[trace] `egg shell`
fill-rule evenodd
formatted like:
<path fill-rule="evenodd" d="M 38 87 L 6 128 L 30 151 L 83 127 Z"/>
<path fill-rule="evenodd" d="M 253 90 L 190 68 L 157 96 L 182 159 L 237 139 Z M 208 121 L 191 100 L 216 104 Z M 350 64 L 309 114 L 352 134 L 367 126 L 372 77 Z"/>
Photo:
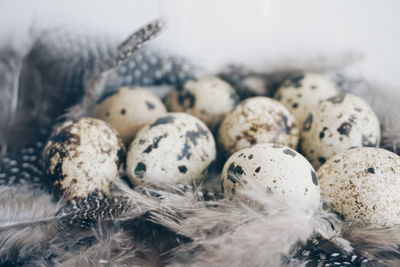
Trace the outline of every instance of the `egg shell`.
<path fill-rule="evenodd" d="M 325 161 L 333 156 L 350 148 L 366 146 L 373 147 L 379 146 L 380 140 L 380 127 L 378 119 L 370 107 L 365 101 L 358 97 L 350 94 L 341 94 L 320 102 L 315 110 L 309 114 L 303 128 L 301 135 L 301 149 L 306 157 L 317 170 Z"/>
<path fill-rule="evenodd" d="M 235 106 L 238 100 L 235 90 L 226 82 L 216 77 L 206 77 L 196 81 L 190 80 L 185 83 L 182 90 L 175 90 L 170 93 L 167 99 L 167 106 L 170 111 L 177 112 L 186 112 L 200 119 L 211 129 L 215 129 L 221 122 L 227 113 L 231 111 Z"/>
<path fill-rule="evenodd" d="M 333 209 L 345 216 L 346 219 L 359 224 L 377 227 L 389 227 L 400 223 L 400 196 L 399 192 L 400 184 L 400 157 L 392 152 L 379 148 L 361 147 L 348 150 L 337 155 L 328 160 L 318 171 L 322 197 L 327 200 L 328 205 Z"/>
<path fill-rule="evenodd" d="M 108 195 L 110 191 L 110 186 L 112 181 L 119 178 L 119 173 L 123 163 L 125 154 L 124 146 L 117 132 L 112 126 L 105 122 L 97 119 L 85 117 L 75 121 L 69 120 L 58 126 L 54 131 L 44 149 L 43 156 L 44 167 L 48 175 L 52 178 L 52 183 L 57 193 L 63 194 L 66 199 L 81 198 L 85 198 L 93 193 L 97 193 L 101 196 Z"/>
<path fill-rule="evenodd" d="M 144 89 L 136 88 L 122 87 L 113 94 L 107 97 L 94 107 L 93 116 L 109 123 L 119 132 L 124 142 L 127 144 L 133 139 L 137 131 L 142 127 L 154 121 L 159 117 L 165 115 L 167 112 L 165 106 L 158 97 Z"/>
<path fill-rule="evenodd" d="M 222 147 L 228 155 L 247 147 L 260 143 L 278 143 L 288 146 L 292 148 L 296 148 L 299 137 L 299 130 L 296 125 L 295 119 L 284 106 L 277 101 L 273 99 L 265 97 L 252 97 L 242 102 L 231 112 L 227 114 L 219 129 L 219 140 Z"/>
<path fill-rule="evenodd" d="M 195 117 L 184 113 L 168 113 L 167 115 L 158 119 L 153 123 L 141 129 L 132 143 L 127 154 L 127 172 L 130 179 L 134 184 L 145 183 L 149 181 L 169 184 L 182 183 L 199 183 L 206 174 L 209 165 L 215 159 L 216 153 L 215 142 L 211 133 L 204 123 Z"/>
<path fill-rule="evenodd" d="M 265 188 L 266 193 L 271 192 L 279 199 L 287 203 L 291 206 L 298 206 L 307 209 L 314 209 L 320 206 L 320 190 L 318 184 L 318 178 L 312 166 L 302 155 L 288 147 L 277 144 L 264 143 L 240 150 L 232 155 L 225 164 L 221 175 L 222 181 L 222 187 L 225 198 L 231 198 L 235 193 L 238 186 L 245 187 L 251 179 L 262 188 Z"/>
<path fill-rule="evenodd" d="M 309 113 L 318 105 L 319 101 L 332 97 L 340 93 L 336 83 L 332 80 L 325 76 L 317 73 L 306 73 L 304 74 L 293 77 L 285 81 L 275 94 L 275 98 L 285 106 L 296 119 L 297 123 L 299 126 L 303 125 Z"/>

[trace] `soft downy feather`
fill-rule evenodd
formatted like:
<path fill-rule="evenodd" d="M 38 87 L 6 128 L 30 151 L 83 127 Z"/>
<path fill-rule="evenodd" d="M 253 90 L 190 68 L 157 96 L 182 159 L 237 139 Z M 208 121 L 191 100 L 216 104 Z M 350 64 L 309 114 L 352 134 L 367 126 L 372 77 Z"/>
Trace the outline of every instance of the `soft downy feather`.
<path fill-rule="evenodd" d="M 175 212 L 163 212 L 151 213 L 151 220 L 168 228 L 179 234 L 188 238 L 193 241 L 184 244 L 172 251 L 172 256 L 168 261 L 170 266 L 184 266 L 188 265 L 201 266 L 218 266 L 222 265 L 237 266 L 281 266 L 285 263 L 282 258 L 288 255 L 297 243 L 306 241 L 317 233 L 329 238 L 334 237 L 339 231 L 339 221 L 334 214 L 321 210 L 313 214 L 291 208 L 256 187 L 246 190 L 239 190 L 238 196 L 233 202 L 228 200 L 212 201 L 198 201 L 195 193 L 187 193 L 172 197 L 165 196 L 170 206 L 174 208 Z M 170 203 L 174 199 L 174 204 Z"/>
<path fill-rule="evenodd" d="M 15 187 L 1 186 L 0 189 L 0 259 L 7 260 L 10 258 L 24 258 L 31 255 L 35 251 L 42 249 L 45 244 L 57 233 L 58 228 L 54 219 L 56 214 L 62 205 L 62 202 L 53 202 L 52 196 L 41 190 L 36 188 L 24 186 Z"/>
<path fill-rule="evenodd" d="M 136 241 L 130 234 L 111 222 L 98 221 L 94 226 L 86 230 L 77 230 L 70 232 L 68 236 L 58 236 L 52 239 L 49 247 L 37 254 L 31 262 L 36 266 L 93 266 L 159 266 L 157 253 L 152 253 L 151 249 Z"/>
<path fill-rule="evenodd" d="M 37 187 L 19 186 L 0 186 L 0 263 L 7 263 L 15 265 L 33 264 L 41 266 L 97 266 L 103 264 L 115 266 L 143 266 L 144 262 L 147 266 L 159 266 L 159 252 L 148 242 L 149 236 L 137 237 L 152 223 L 144 219 L 149 212 L 163 212 L 169 208 L 161 205 L 156 196 L 132 189 L 124 189 L 130 193 L 121 195 L 121 192 L 107 198 L 100 199 L 95 196 L 83 199 L 66 202 L 62 201 L 55 202 L 51 195 Z M 120 181 L 119 188 L 129 188 Z M 158 239 L 160 231 L 152 233 Z M 162 240 L 155 240 L 153 244 L 163 242 Z M 175 239 L 173 232 L 170 237 Z M 165 250 L 172 248 L 168 246 Z"/>
<path fill-rule="evenodd" d="M 370 259 L 374 259 L 377 263 L 376 265 L 396 266 L 400 266 L 400 252 L 399 248 L 400 244 L 400 227 L 385 228 L 381 229 L 368 227 L 356 227 L 350 225 L 344 228 L 342 235 L 353 244 L 354 250 L 365 257 Z"/>

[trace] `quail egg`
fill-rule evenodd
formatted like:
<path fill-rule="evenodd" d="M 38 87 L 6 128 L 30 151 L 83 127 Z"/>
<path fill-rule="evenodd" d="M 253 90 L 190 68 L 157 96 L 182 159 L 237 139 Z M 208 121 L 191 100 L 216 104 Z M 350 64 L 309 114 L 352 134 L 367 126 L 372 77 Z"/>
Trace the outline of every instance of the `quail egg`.
<path fill-rule="evenodd" d="M 333 209 L 345 216 L 345 218 L 358 224 L 379 227 L 389 227 L 400 223 L 400 196 L 399 192 L 400 184 L 400 157 L 392 152 L 379 148 L 363 147 L 348 150 L 337 155 L 328 160 L 318 171 L 322 197 L 326 199 L 328 205 Z"/>
<path fill-rule="evenodd" d="M 109 194 L 111 182 L 115 179 L 119 179 L 120 166 L 124 163 L 124 146 L 116 130 L 106 122 L 92 118 L 85 117 L 75 121 L 70 120 L 63 123 L 55 129 L 44 149 L 43 156 L 44 167 L 47 173 L 52 178 L 52 183 L 56 191 L 68 199 L 79 198 L 85 198 L 93 193 L 97 193 L 101 196 Z"/>
<path fill-rule="evenodd" d="M 293 77 L 284 82 L 282 86 L 276 91 L 275 98 L 278 100 L 287 108 L 296 119 L 298 125 L 301 126 L 306 119 L 308 114 L 318 105 L 319 101 L 332 97 L 338 94 L 339 92 L 338 88 L 335 82 L 320 74 L 316 73 L 305 73 L 305 74 Z"/>
<path fill-rule="evenodd" d="M 301 149 L 308 160 L 311 162 L 315 169 L 318 169 L 326 160 L 340 152 L 344 151 L 350 148 L 366 146 L 373 147 L 379 146 L 380 140 L 380 127 L 378 119 L 370 107 L 365 101 L 358 97 L 350 94 L 341 94 L 320 102 L 313 112 L 310 113 L 305 121 L 301 135 Z"/>
<path fill-rule="evenodd" d="M 220 123 L 228 112 L 230 112 L 235 106 L 238 98 L 234 89 L 226 82 L 216 77 L 207 77 L 196 81 L 190 80 L 185 83 L 183 90 L 175 90 L 170 93 L 167 99 L 167 106 L 171 112 L 186 112 L 200 119 L 211 129 L 215 129 Z"/>
<path fill-rule="evenodd" d="M 233 154 L 227 161 L 224 166 L 222 173 L 222 188 L 225 198 L 231 198 L 235 193 L 238 186 L 243 187 L 247 185 L 250 180 L 252 180 L 267 192 L 272 193 L 279 199 L 292 206 L 295 205 L 301 206 L 306 209 L 314 209 L 320 206 L 320 190 L 318 184 L 318 178 L 312 166 L 302 155 L 290 148 L 279 144 L 263 143 L 247 148 L 241 150 Z"/>
<path fill-rule="evenodd" d="M 144 127 L 138 132 L 136 137 L 130 146 L 127 156 L 127 172 L 130 179 L 134 184 L 145 183 L 149 181 L 169 184 L 180 183 L 199 183 L 206 174 L 209 165 L 215 159 L 216 153 L 215 141 L 210 131 L 203 122 L 193 116 L 183 113 L 169 113 L 165 116 L 161 117 L 151 124 Z"/>
<path fill-rule="evenodd" d="M 159 117 L 166 114 L 166 108 L 158 97 L 147 91 L 145 89 L 137 88 L 122 87 L 112 95 L 108 96 L 95 107 L 93 111 L 93 116 L 109 123 L 119 132 L 125 144 L 128 144 L 134 137 L 137 131 L 142 127 L 152 122 Z"/>
<path fill-rule="evenodd" d="M 292 148 L 296 148 L 299 136 L 299 131 L 295 123 L 295 119 L 284 106 L 277 101 L 273 99 L 265 97 L 252 97 L 242 102 L 231 112 L 227 114 L 219 129 L 219 140 L 222 147 L 225 151 L 227 155 L 231 154 L 241 149 L 260 143 L 278 143 L 288 146 Z"/>

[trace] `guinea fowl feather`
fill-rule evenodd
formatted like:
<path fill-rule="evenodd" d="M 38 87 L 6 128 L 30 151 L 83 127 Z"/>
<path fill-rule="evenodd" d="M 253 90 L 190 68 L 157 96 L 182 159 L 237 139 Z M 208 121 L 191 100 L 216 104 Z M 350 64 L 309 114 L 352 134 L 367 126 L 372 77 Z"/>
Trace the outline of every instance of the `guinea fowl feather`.
<path fill-rule="evenodd" d="M 104 90 L 106 77 L 108 72 L 116 67 L 129 61 L 137 51 L 143 47 L 148 42 L 160 33 L 162 29 L 162 24 L 159 20 L 154 22 L 150 23 L 135 32 L 130 36 L 119 46 L 117 50 L 109 59 L 102 62 L 98 62 L 96 65 L 96 70 L 85 79 L 85 88 L 83 97 L 79 103 L 73 107 L 69 108 L 68 112 L 62 116 L 66 118 L 75 118 L 83 116 L 87 111 L 91 110 L 92 106 L 102 94 Z"/>

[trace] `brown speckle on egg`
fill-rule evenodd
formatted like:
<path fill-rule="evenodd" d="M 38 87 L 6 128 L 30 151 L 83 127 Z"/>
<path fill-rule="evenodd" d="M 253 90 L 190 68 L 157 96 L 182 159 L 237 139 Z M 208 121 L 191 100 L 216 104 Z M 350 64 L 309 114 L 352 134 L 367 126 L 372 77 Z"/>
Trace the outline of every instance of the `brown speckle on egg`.
<path fill-rule="evenodd" d="M 307 120 L 306 118 L 303 129 L 305 131 L 309 131 L 311 128 L 313 120 L 313 116 L 314 115 L 310 114 L 307 116 Z"/>
<path fill-rule="evenodd" d="M 104 121 L 92 118 L 82 118 L 75 121 L 67 121 L 57 127 L 51 136 L 43 152 L 43 160 L 45 169 L 53 181 L 53 185 L 57 193 L 62 194 L 66 199 L 80 198 L 84 198 L 95 192 L 105 195 L 109 193 L 111 183 L 114 179 L 118 179 L 120 168 L 123 164 L 125 150 L 117 131 Z"/>
<path fill-rule="evenodd" d="M 328 206 L 343 215 L 348 221 L 365 226 L 382 227 L 388 227 L 400 224 L 400 196 L 397 191 L 400 186 L 400 157 L 393 153 L 383 149 L 367 147 L 359 147 L 342 152 L 331 158 L 318 170 L 318 174 L 322 195 L 327 201 Z"/>
<path fill-rule="evenodd" d="M 294 117 L 289 113 L 285 107 L 275 100 L 265 97 L 254 97 L 246 100 L 241 103 L 231 112 L 226 116 L 220 127 L 218 134 L 221 145 L 227 155 L 246 147 L 260 143 L 268 142 L 286 145 L 293 148 L 297 146 L 299 130 L 296 125 Z"/>

